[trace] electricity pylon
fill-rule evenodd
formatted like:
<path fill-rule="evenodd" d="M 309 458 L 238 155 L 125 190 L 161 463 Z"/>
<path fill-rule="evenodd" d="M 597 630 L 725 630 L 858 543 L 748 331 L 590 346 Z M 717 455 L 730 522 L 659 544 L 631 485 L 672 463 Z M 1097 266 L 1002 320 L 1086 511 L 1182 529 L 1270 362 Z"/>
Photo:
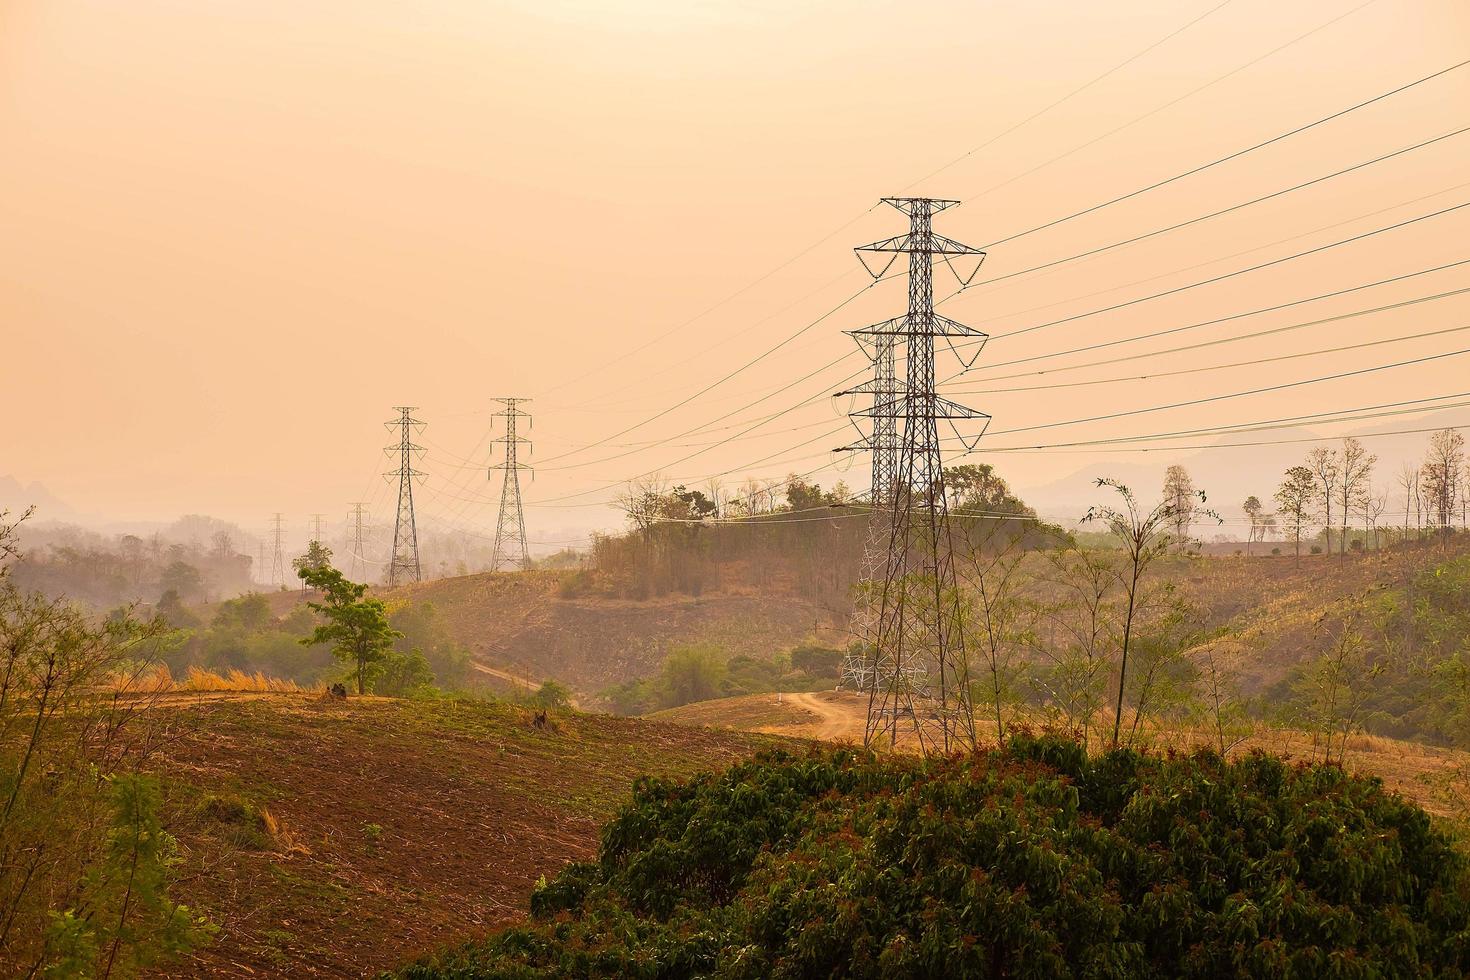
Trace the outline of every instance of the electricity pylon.
<path fill-rule="evenodd" d="M 350 515 L 353 523 L 352 553 L 349 565 L 349 574 L 354 581 L 365 581 L 367 569 L 364 551 L 367 532 L 365 502 L 353 502 Z"/>
<path fill-rule="evenodd" d="M 257 541 L 257 558 L 254 570 L 254 581 L 258 584 L 262 585 L 266 584 L 265 546 L 263 541 Z"/>
<path fill-rule="evenodd" d="M 530 564 L 518 472 L 531 467 L 518 461 L 518 449 L 520 445 L 530 446 L 530 440 L 517 434 L 518 420 L 525 419 L 530 425 L 530 415 L 517 407 L 530 399 L 518 398 L 496 398 L 505 408 L 494 416 L 505 420 L 505 434 L 491 441 L 505 444 L 505 458 L 503 463 L 489 467 L 489 471 L 502 470 L 504 474 L 490 570 L 495 571 L 508 567 L 529 568 Z"/>
<path fill-rule="evenodd" d="M 977 441 L 990 417 L 936 394 L 935 341 L 942 338 L 959 358 L 956 339 L 983 346 L 985 334 L 934 312 L 933 265 L 937 255 L 965 287 L 974 279 L 985 253 L 932 232 L 931 216 L 960 202 L 922 198 L 884 198 L 884 202 L 910 217 L 909 232 L 856 249 L 872 277 L 881 278 L 901 254 L 908 256 L 908 311 L 903 315 L 851 333 L 869 355 L 903 344 L 905 376 L 887 391 L 874 384 L 872 404 L 852 414 L 870 420 L 875 435 L 891 423 L 895 441 L 894 477 L 885 506 L 873 510 L 888 515 L 888 545 L 883 560 L 881 590 L 874 571 L 876 623 L 867 627 L 874 641 L 870 671 L 865 678 L 869 702 L 864 744 L 897 743 L 900 727 L 911 729 L 923 752 L 974 747 L 975 737 L 961 599 L 954 566 L 938 422 L 944 419 L 962 444 L 968 441 L 957 425 L 961 420 L 981 423 Z M 979 350 L 962 362 L 968 369 Z M 875 381 L 883 367 L 875 363 Z M 871 264 L 864 252 L 879 258 Z"/>
<path fill-rule="evenodd" d="M 272 565 L 272 584 L 284 589 L 285 581 L 285 559 L 283 547 L 283 517 L 279 512 L 274 514 L 272 521 L 273 525 L 273 540 L 274 538 Z"/>
<path fill-rule="evenodd" d="M 839 686 L 865 692 L 870 684 L 880 609 L 876 587 L 881 584 L 888 548 L 898 447 L 895 415 L 886 413 L 873 416 L 867 434 L 859 428 L 859 441 L 836 450 L 842 452 L 867 450 L 871 455 L 870 504 L 856 590 L 850 642 L 841 665 Z M 849 331 L 872 363 L 872 379 L 833 396 L 871 396 L 871 405 L 892 404 L 897 392 L 895 349 L 897 336 L 893 331 Z M 859 251 L 858 258 L 871 273 L 872 269 Z M 873 277 L 882 278 L 887 265 Z"/>
<path fill-rule="evenodd" d="M 313 534 L 310 540 L 320 543 L 322 540 L 322 521 L 325 515 L 320 513 L 315 513 L 311 515 L 314 529 Z"/>
<path fill-rule="evenodd" d="M 421 582 L 420 562 L 413 501 L 413 479 L 424 474 L 413 468 L 414 453 L 422 452 L 423 448 L 413 443 L 411 437 L 414 431 L 423 427 L 424 423 L 412 417 L 413 407 L 394 407 L 400 418 L 383 423 L 391 431 L 397 428 L 400 440 L 383 451 L 391 456 L 396 453 L 400 462 L 398 468 L 384 475 L 389 478 L 397 477 L 399 484 L 398 502 L 393 545 L 388 570 L 388 583 L 390 587 L 409 581 Z"/>

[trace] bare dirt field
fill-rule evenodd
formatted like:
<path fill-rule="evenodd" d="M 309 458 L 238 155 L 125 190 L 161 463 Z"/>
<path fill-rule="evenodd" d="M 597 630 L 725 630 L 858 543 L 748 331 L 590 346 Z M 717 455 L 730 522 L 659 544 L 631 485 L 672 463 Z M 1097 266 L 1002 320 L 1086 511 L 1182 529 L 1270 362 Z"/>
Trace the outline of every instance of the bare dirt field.
<path fill-rule="evenodd" d="M 225 977 L 361 977 L 433 948 L 477 936 L 524 915 L 533 883 L 572 860 L 595 856 L 599 827 L 643 774 L 672 776 L 721 767 L 777 740 L 739 733 L 684 728 L 657 722 L 575 714 L 553 715 L 549 728 L 537 727 L 532 712 L 502 704 L 351 699 L 345 702 L 308 695 L 170 695 L 165 708 L 167 746 L 154 765 L 166 778 L 167 824 L 181 844 L 175 897 L 220 925 L 219 939 L 189 960 L 169 964 L 165 975 Z"/>

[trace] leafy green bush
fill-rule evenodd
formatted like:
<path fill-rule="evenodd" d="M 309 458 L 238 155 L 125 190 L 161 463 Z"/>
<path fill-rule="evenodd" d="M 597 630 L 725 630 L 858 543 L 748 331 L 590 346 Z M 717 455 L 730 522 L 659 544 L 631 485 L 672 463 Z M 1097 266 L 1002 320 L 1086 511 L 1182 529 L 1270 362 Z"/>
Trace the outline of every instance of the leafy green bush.
<path fill-rule="evenodd" d="M 1418 807 L 1334 766 L 1291 766 L 1261 753 L 1228 763 L 1211 754 L 1165 759 L 1123 750 L 1092 759 L 1070 740 L 1017 737 L 1006 750 L 949 759 L 881 757 L 850 750 L 770 755 L 686 782 L 642 781 L 629 805 L 605 827 L 599 861 L 573 864 L 532 894 L 533 923 L 405 968 L 399 976 L 416 980 L 504 977 L 973 977 L 1461 976 L 1470 966 L 1470 871 L 1465 860 Z"/>

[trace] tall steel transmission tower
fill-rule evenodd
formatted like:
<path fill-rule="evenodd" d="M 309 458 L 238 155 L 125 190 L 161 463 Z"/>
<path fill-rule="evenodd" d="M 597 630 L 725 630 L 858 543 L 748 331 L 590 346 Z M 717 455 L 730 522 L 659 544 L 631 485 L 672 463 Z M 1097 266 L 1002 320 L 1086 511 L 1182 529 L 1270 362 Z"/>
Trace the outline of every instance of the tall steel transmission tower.
<path fill-rule="evenodd" d="M 352 502 L 350 515 L 353 530 L 352 552 L 349 564 L 349 575 L 353 581 L 365 581 L 366 575 L 365 543 L 368 532 L 366 502 Z"/>
<path fill-rule="evenodd" d="M 254 581 L 258 584 L 266 584 L 266 579 L 265 546 L 263 541 L 257 540 L 257 557 L 254 569 Z"/>
<path fill-rule="evenodd" d="M 313 522 L 313 533 L 310 540 L 319 543 L 322 541 L 322 521 L 325 515 L 320 513 L 315 513 L 311 515 Z"/>
<path fill-rule="evenodd" d="M 898 457 L 897 418 L 892 412 L 872 416 L 867 434 L 859 426 L 859 440 L 836 451 L 867 451 L 871 453 L 870 503 L 863 554 L 860 563 L 851 633 L 853 640 L 845 653 L 841 668 L 839 686 L 865 692 L 870 685 L 879 615 L 879 597 L 875 588 L 881 584 L 888 552 L 894 484 Z M 896 331 L 882 328 L 892 325 L 891 321 L 861 330 L 846 332 L 855 339 L 872 364 L 872 378 L 856 387 L 835 393 L 834 397 L 870 396 L 872 406 L 893 404 L 898 390 L 895 369 Z M 882 277 L 893 263 L 891 258 L 876 272 L 859 250 L 858 256 L 875 280 Z"/>
<path fill-rule="evenodd" d="M 857 628 L 871 638 L 872 653 L 865 679 L 869 702 L 864 744 L 896 743 L 901 727 L 912 731 L 923 751 L 944 751 L 975 745 L 968 659 L 949 525 L 939 424 L 942 419 L 962 443 L 968 441 L 958 422 L 980 421 L 980 431 L 969 438 L 977 441 L 990 417 L 936 394 L 935 341 L 942 338 L 958 358 L 957 339 L 979 347 L 986 335 L 934 312 L 933 269 L 936 255 L 951 269 L 963 287 L 973 281 L 985 253 L 932 232 L 931 216 L 960 202 L 923 198 L 884 198 L 885 202 L 910 217 L 908 233 L 858 248 L 857 253 L 872 277 L 881 278 L 901 254 L 908 256 L 908 311 L 903 315 L 851 333 L 875 363 L 871 405 L 852 414 L 870 420 L 874 450 L 881 448 L 879 434 L 894 433 L 894 467 L 891 488 L 875 462 L 874 515 L 887 515 L 887 548 L 882 561 L 881 590 L 875 568 L 871 603 L 859 603 Z M 903 344 L 904 377 L 887 388 L 885 358 L 893 356 L 896 345 Z M 972 364 L 979 350 L 961 363 Z"/>
<path fill-rule="evenodd" d="M 503 470 L 503 479 L 491 566 L 492 572 L 510 567 L 529 568 L 530 564 L 518 471 L 531 467 L 518 461 L 518 450 L 521 445 L 530 446 L 530 440 L 518 434 L 518 421 L 524 419 L 529 427 L 531 416 L 518 407 L 531 399 L 521 398 L 496 398 L 505 408 L 494 416 L 505 420 L 505 435 L 491 441 L 505 444 L 505 462 L 489 467 L 490 471 Z"/>
<path fill-rule="evenodd" d="M 390 430 L 399 430 L 399 442 L 384 448 L 386 454 L 399 456 L 399 467 L 385 475 L 390 478 L 396 477 L 399 483 L 398 502 L 393 545 L 388 570 L 388 585 L 393 586 L 409 581 L 421 582 L 421 574 L 413 499 L 413 479 L 424 475 L 413 468 L 414 454 L 424 450 L 412 442 L 412 432 L 423 428 L 424 423 L 412 417 L 413 407 L 394 407 L 400 417 L 383 424 Z"/>
<path fill-rule="evenodd" d="M 285 558 L 283 546 L 283 516 L 278 512 L 272 518 L 273 542 L 272 575 L 271 582 L 278 587 L 284 588 L 285 582 Z"/>

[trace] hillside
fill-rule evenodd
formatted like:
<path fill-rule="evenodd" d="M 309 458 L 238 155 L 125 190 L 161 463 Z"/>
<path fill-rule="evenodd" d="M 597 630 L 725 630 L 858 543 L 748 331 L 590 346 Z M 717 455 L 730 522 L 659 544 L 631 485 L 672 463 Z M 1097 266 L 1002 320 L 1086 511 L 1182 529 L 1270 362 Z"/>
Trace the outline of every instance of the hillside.
<path fill-rule="evenodd" d="M 381 592 L 386 601 L 432 602 L 451 634 L 483 664 L 536 680 L 551 677 L 589 694 L 618 682 L 655 673 L 671 646 L 695 642 L 716 644 L 731 654 L 763 655 L 800 642 L 828 617 L 810 602 L 785 592 L 718 592 L 695 596 L 675 594 L 643 600 L 588 596 L 565 598 L 558 593 L 561 582 L 571 573 L 538 571 L 523 573 L 486 573 L 435 580 Z"/>
<path fill-rule="evenodd" d="M 502 704 L 354 699 L 344 702 L 306 695 L 173 696 L 161 709 L 168 741 L 155 766 L 166 778 L 166 827 L 179 838 L 181 862 L 172 895 L 219 924 L 219 938 L 188 961 L 165 968 L 165 975 L 341 977 L 371 974 L 435 946 L 478 935 L 523 916 L 531 888 L 540 876 L 596 853 L 599 828 L 642 775 L 683 775 L 728 765 L 775 740 L 594 715 L 553 715 L 549 729 L 538 728 L 524 709 Z"/>

